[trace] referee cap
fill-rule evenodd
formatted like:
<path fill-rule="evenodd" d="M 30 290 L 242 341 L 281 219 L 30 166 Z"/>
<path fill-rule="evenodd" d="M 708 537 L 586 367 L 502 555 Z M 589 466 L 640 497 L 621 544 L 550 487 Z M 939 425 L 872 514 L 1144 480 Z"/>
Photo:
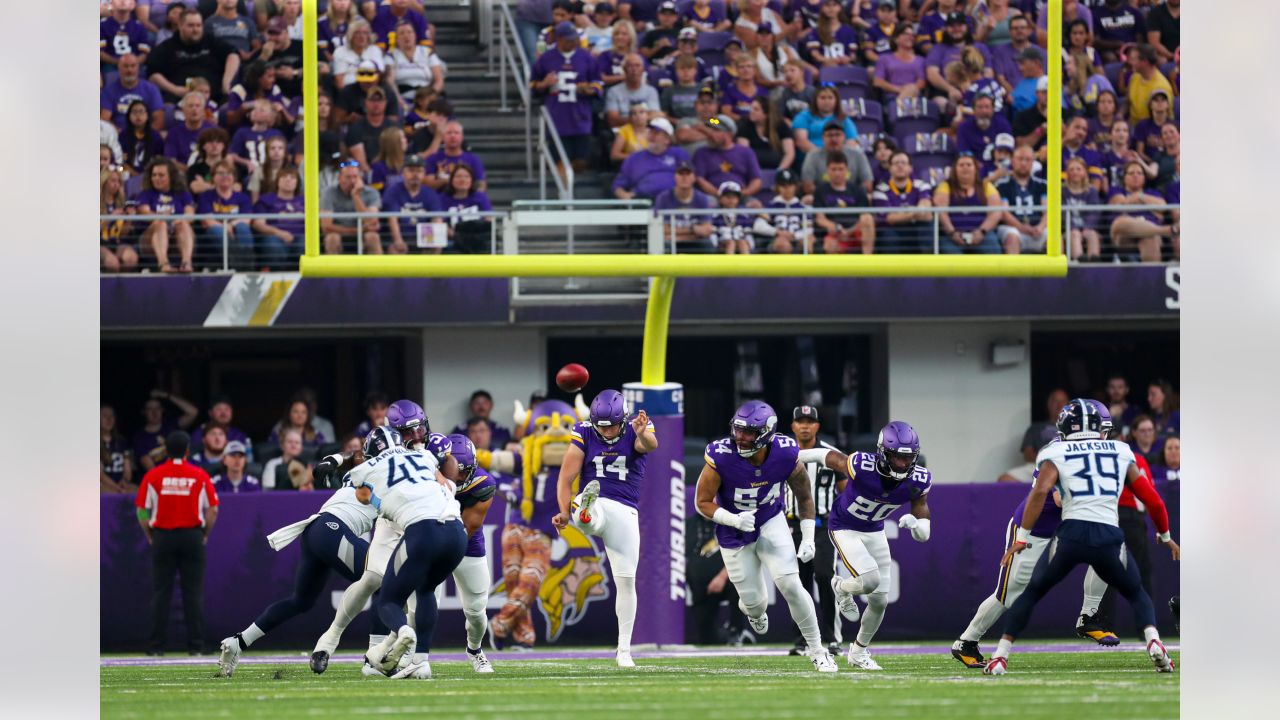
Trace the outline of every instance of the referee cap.
<path fill-rule="evenodd" d="M 793 421 L 804 420 L 809 420 L 815 422 L 820 422 L 820 416 L 817 408 L 809 405 L 802 405 L 794 408 L 793 413 Z"/>

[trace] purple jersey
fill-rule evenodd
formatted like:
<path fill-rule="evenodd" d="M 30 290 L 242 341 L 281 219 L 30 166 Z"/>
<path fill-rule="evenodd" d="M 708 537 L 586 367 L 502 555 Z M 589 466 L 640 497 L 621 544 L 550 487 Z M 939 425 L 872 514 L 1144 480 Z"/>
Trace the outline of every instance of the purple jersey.
<path fill-rule="evenodd" d="M 985 162 L 992 162 L 996 136 L 1002 134 L 1013 135 L 1013 130 L 1008 121 L 1001 115 L 994 115 L 985 129 L 979 126 L 977 118 L 973 116 L 967 117 L 961 122 L 956 131 L 956 137 L 957 149 L 962 153 L 970 153 Z"/>
<path fill-rule="evenodd" d="M 268 193 L 260 196 L 254 207 L 254 212 L 262 214 L 304 213 L 304 201 L 302 195 L 286 200 L 273 193 Z M 291 233 L 294 237 L 296 243 L 304 237 L 304 217 L 284 218 L 268 221 L 272 227 Z"/>
<path fill-rule="evenodd" d="M 721 106 L 729 106 L 733 113 L 744 119 L 749 116 L 752 101 L 758 98 L 767 103 L 768 91 L 757 83 L 754 94 L 749 95 L 739 88 L 735 82 L 725 86 L 720 101 Z"/>
<path fill-rule="evenodd" d="M 165 215 L 181 215 L 189 208 L 194 208 L 194 202 L 192 196 L 186 191 L 175 193 L 152 190 L 143 190 L 133 200 L 137 206 L 148 206 L 150 214 Z"/>
<path fill-rule="evenodd" d="M 1123 43 L 1132 43 L 1146 40 L 1146 24 L 1141 12 L 1124 2 L 1113 9 L 1103 4 L 1093 7 L 1093 30 L 1098 39 Z"/>
<path fill-rule="evenodd" d="M 348 27 L 348 23 L 333 24 L 329 16 L 323 16 L 317 22 L 317 44 L 321 51 L 331 54 L 339 48 L 345 46 L 345 37 Z"/>
<path fill-rule="evenodd" d="M 488 220 L 478 216 L 478 213 L 491 211 L 492 207 L 487 194 L 481 191 L 474 191 L 462 199 L 451 195 L 446 195 L 442 198 L 443 210 L 448 212 L 450 225 L 455 225 L 460 222 Z"/>
<path fill-rule="evenodd" d="M 1046 498 L 1042 511 L 1036 522 L 1030 531 L 1030 535 L 1042 538 L 1052 538 L 1061 522 L 1061 508 L 1054 502 L 1052 492 Z M 1027 501 L 1025 497 L 1015 509 L 1012 517 L 1012 521 L 1015 527 L 1020 526 Z"/>
<path fill-rule="evenodd" d="M 912 502 L 928 493 L 931 487 L 932 475 L 928 469 L 916 466 L 907 480 L 899 481 L 881 475 L 876 468 L 876 455 L 865 452 L 856 452 L 848 456 L 845 471 L 848 478 L 844 489 L 835 500 L 829 516 L 830 530 L 850 530 L 860 532 L 877 532 L 883 530 L 885 520 L 901 506 Z"/>
<path fill-rule="evenodd" d="M 872 207 L 881 208 L 912 208 L 919 207 L 922 200 L 931 200 L 933 190 L 928 182 L 912 179 L 908 179 L 905 186 L 899 187 L 890 178 L 874 186 L 871 198 Z M 876 215 L 877 224 L 886 224 L 884 215 Z"/>
<path fill-rule="evenodd" d="M 109 16 L 100 20 L 100 51 L 117 59 L 125 54 L 144 55 L 150 51 L 150 45 L 148 41 L 149 34 L 145 27 L 136 19 L 131 17 L 122 24 L 113 17 Z"/>
<path fill-rule="evenodd" d="M 721 22 L 725 19 L 725 15 L 724 8 L 709 3 L 706 7 L 700 7 L 695 4 L 691 4 L 681 15 L 680 25 L 688 25 L 689 23 L 696 22 L 703 25 L 713 26 Z"/>
<path fill-rule="evenodd" d="M 1064 144 L 1062 148 L 1062 166 L 1064 170 L 1063 175 L 1065 179 L 1065 168 L 1068 160 L 1078 157 L 1084 161 L 1090 180 L 1103 179 L 1106 175 L 1102 159 L 1099 153 L 1083 145 L 1073 150 Z"/>
<path fill-rule="evenodd" d="M 696 175 L 716 187 L 727 181 L 737 182 L 744 189 L 753 181 L 761 176 L 757 157 L 750 148 L 733 143 L 728 149 L 720 149 L 707 146 L 694 153 L 693 164 Z"/>
<path fill-rule="evenodd" d="M 498 482 L 485 471 L 477 467 L 471 479 L 468 483 L 458 486 L 455 498 L 465 507 L 474 498 L 483 496 L 492 497 L 493 493 L 490 489 L 496 489 Z M 484 557 L 486 553 L 486 547 L 483 526 L 470 536 L 465 554 L 466 557 Z"/>
<path fill-rule="evenodd" d="M 739 548 L 755 542 L 759 536 L 759 528 L 784 510 L 784 485 L 798 466 L 799 447 L 796 440 L 777 432 L 770 441 L 764 462 L 758 466 L 739 454 L 733 438 L 727 437 L 708 444 L 703 458 L 720 477 L 720 485 L 716 497 L 717 504 L 731 512 L 755 511 L 756 531 L 744 532 L 732 527 L 717 524 L 715 529 L 718 541 L 723 548 Z"/>
<path fill-rule="evenodd" d="M 754 221 L 751 215 L 743 213 L 737 214 L 719 214 L 712 216 L 711 221 L 713 227 L 712 242 L 717 246 L 733 241 L 745 241 L 754 245 L 754 236 L 752 232 Z"/>
<path fill-rule="evenodd" d="M 956 44 L 938 43 L 933 46 L 926 57 L 926 67 L 936 67 L 941 73 L 950 63 L 960 61 L 960 56 L 966 46 L 962 44 Z M 992 59 L 986 44 L 976 42 L 971 45 L 980 52 L 984 60 L 984 67 L 992 67 Z"/>
<path fill-rule="evenodd" d="M 105 85 L 100 92 L 100 109 L 111 111 L 111 120 L 121 132 L 127 129 L 127 114 L 129 106 L 135 101 L 142 101 L 146 106 L 149 114 L 162 109 L 164 105 L 161 94 L 157 86 L 141 78 L 133 88 L 125 88 L 118 77 Z"/>
<path fill-rule="evenodd" d="M 370 25 L 377 39 L 378 46 L 387 51 L 396 48 L 395 27 L 402 22 L 408 22 L 415 31 L 416 37 L 419 45 L 430 45 L 427 20 L 424 15 L 411 8 L 407 9 L 404 16 L 396 16 L 390 6 L 379 7 L 376 15 Z"/>
<path fill-rule="evenodd" d="M 222 198 L 215 188 L 200 194 L 197 200 L 197 214 L 246 214 L 252 212 L 252 202 L 248 194 L 244 192 L 233 191 L 228 198 Z"/>
<path fill-rule="evenodd" d="M 716 208 L 716 200 L 695 188 L 688 202 L 683 202 L 677 197 L 674 188 L 658 195 L 654 202 L 654 210 L 711 209 Z M 679 215 L 665 216 L 665 221 L 670 222 L 675 229 L 680 230 L 690 229 L 693 225 L 711 221 L 708 216 L 702 215 L 683 214 Z"/>
<path fill-rule="evenodd" d="M 272 137 L 284 137 L 281 132 L 273 128 L 269 128 L 262 130 L 255 130 L 250 127 L 246 127 L 236 131 L 229 148 L 230 153 L 259 165 L 266 163 L 267 144 Z"/>
<path fill-rule="evenodd" d="M 485 179 L 484 165 L 478 156 L 464 150 L 457 155 L 450 155 L 443 148 L 425 158 L 424 165 L 428 176 L 434 176 L 440 179 L 447 179 L 458 165 L 462 163 L 466 164 L 472 169 L 473 179 L 477 183 Z"/>
<path fill-rule="evenodd" d="M 824 43 L 816 28 L 802 38 L 803 48 L 803 54 L 816 66 L 821 66 L 819 58 L 857 57 L 859 44 L 857 34 L 850 26 L 840 25 L 834 32 L 831 43 Z"/>
<path fill-rule="evenodd" d="M 511 520 L 516 523 L 537 530 L 555 538 L 559 536 L 551 520 L 560 512 L 557 491 L 559 468 L 552 466 L 543 468 L 533 476 L 531 486 L 526 493 L 523 482 L 523 456 L 517 452 L 514 456 L 514 466 L 513 473 L 516 477 L 514 484 L 521 499 L 520 506 L 526 501 L 532 502 L 532 515 L 526 520 L 522 508 L 517 506 L 518 512 L 512 514 Z"/>
<path fill-rule="evenodd" d="M 634 152 L 625 159 L 612 187 L 616 190 L 621 188 L 635 192 L 640 198 L 655 198 L 663 192 L 673 189 L 675 184 L 675 171 L 678 165 L 689 160 L 687 153 L 680 147 L 669 147 L 663 154 L 657 154 L 648 149 Z"/>
<path fill-rule="evenodd" d="M 640 496 L 640 485 L 644 480 L 646 455 L 636 450 L 635 446 L 637 435 L 629 423 L 624 424 L 623 430 L 617 442 L 608 444 L 598 435 L 589 422 L 579 422 L 572 431 L 571 444 L 584 452 L 583 466 L 580 474 L 582 487 L 592 480 L 599 481 L 601 489 L 600 497 L 608 498 L 637 509 Z M 651 422 L 648 428 L 651 432 L 653 427 Z"/>
<path fill-rule="evenodd" d="M 1005 89 L 993 78 L 980 78 L 969 84 L 962 96 L 962 103 L 964 107 L 971 109 L 976 99 L 979 94 L 986 94 L 992 96 L 995 113 L 1002 114 L 1005 107 Z M 1031 104 L 1035 104 L 1033 98 Z"/>
<path fill-rule="evenodd" d="M 169 130 L 165 144 L 164 155 L 171 158 L 183 166 L 188 166 L 194 163 L 198 158 L 197 140 L 200 133 L 216 126 L 206 121 L 194 129 L 189 128 L 185 123 L 179 124 Z"/>
<path fill-rule="evenodd" d="M 545 106 L 561 136 L 566 137 L 589 135 L 592 129 L 592 96 L 578 96 L 577 83 L 594 83 L 599 93 L 601 87 L 600 74 L 596 66 L 596 59 L 588 51 L 578 48 L 567 56 L 557 48 L 552 48 L 538 58 L 531 73 L 532 80 L 541 80 L 552 74 L 557 78 L 557 83 L 545 93 Z"/>
<path fill-rule="evenodd" d="M 765 217 L 776 230 L 789 232 L 794 235 L 812 227 L 812 208 L 797 197 L 787 200 L 776 194 L 766 205 L 767 208 L 782 211 Z"/>

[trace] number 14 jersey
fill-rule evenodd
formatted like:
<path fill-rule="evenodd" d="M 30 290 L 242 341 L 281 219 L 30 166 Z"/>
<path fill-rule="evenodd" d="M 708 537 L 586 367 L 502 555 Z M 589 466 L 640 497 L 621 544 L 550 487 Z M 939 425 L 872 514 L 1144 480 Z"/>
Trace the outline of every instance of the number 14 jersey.
<path fill-rule="evenodd" d="M 829 516 L 829 526 L 831 530 L 850 530 L 860 532 L 877 532 L 883 530 L 885 520 L 902 506 L 928 493 L 931 487 L 932 475 L 927 468 L 916 466 L 909 477 L 899 482 L 881 475 L 876 469 L 876 455 L 865 452 L 855 452 L 848 456 L 846 471 L 848 478 L 844 490 L 836 498 Z"/>
<path fill-rule="evenodd" d="M 623 431 L 616 443 L 609 444 L 598 435 L 589 422 L 580 422 L 572 430 L 570 443 L 584 452 L 583 465 L 580 474 L 580 489 L 593 479 L 599 481 L 601 487 L 600 496 L 622 503 L 638 510 L 640 495 L 640 486 L 645 476 L 646 454 L 637 451 L 635 447 L 637 436 L 630 423 L 624 423 Z M 654 426 L 651 422 L 646 429 L 652 431 Z"/>

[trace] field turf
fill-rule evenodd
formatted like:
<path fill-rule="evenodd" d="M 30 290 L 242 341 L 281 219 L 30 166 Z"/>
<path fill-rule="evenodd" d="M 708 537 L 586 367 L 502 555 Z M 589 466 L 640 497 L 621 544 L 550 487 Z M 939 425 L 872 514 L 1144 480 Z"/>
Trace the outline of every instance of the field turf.
<path fill-rule="evenodd" d="M 819 718 L 823 717 L 920 718 L 1116 718 L 1177 718 L 1179 713 L 1178 673 L 1158 675 L 1136 645 L 1101 651 L 1073 643 L 1014 653 L 1006 677 L 986 677 L 955 662 L 942 646 L 886 648 L 876 655 L 883 672 L 853 671 L 841 657 L 839 674 L 819 675 L 804 657 L 787 657 L 783 649 L 756 648 L 749 653 L 634 653 L 638 668 L 624 671 L 599 652 L 530 657 L 490 652 L 496 673 L 478 676 L 456 653 L 433 655 L 433 681 L 399 681 L 362 677 L 353 655 L 339 655 L 322 677 L 310 673 L 304 656 L 248 652 L 232 679 L 215 678 L 216 656 L 192 661 L 181 655 L 160 665 L 129 658 L 104 658 L 100 676 L 102 718 L 293 718 L 437 715 L 456 720 L 475 718 L 695 718 Z"/>

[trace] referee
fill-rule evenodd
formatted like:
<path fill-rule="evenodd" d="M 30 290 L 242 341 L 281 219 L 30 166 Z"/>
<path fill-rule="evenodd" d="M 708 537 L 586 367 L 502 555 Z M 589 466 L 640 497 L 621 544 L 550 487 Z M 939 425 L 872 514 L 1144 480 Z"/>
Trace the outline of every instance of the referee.
<path fill-rule="evenodd" d="M 191 436 L 180 430 L 169 434 L 165 441 L 168 460 L 147 472 L 141 483 L 136 501 L 138 519 L 142 530 L 152 548 L 153 562 L 153 626 L 148 655 L 162 655 L 165 649 L 175 572 L 180 574 L 189 655 L 200 655 L 203 649 L 203 582 L 206 560 L 205 545 L 216 520 L 219 501 L 211 479 L 204 470 L 187 462 Z"/>
<path fill-rule="evenodd" d="M 799 564 L 800 582 L 812 593 L 816 573 L 819 600 L 818 607 L 818 621 L 822 643 L 834 648 L 833 653 L 838 653 L 834 631 L 836 612 L 834 593 L 830 584 L 834 574 L 834 550 L 829 533 L 824 530 L 836 493 L 837 472 L 815 462 L 805 464 L 816 509 L 816 524 L 819 532 L 815 533 L 816 553 L 812 561 Z M 820 427 L 820 418 L 816 406 L 803 405 L 794 408 L 791 430 L 801 450 L 819 447 L 837 450 L 833 445 L 816 440 Z M 801 542 L 799 508 L 790 487 L 786 485 L 785 512 L 796 546 Z M 792 620 L 796 640 L 790 655 L 801 655 L 807 644 Z"/>

